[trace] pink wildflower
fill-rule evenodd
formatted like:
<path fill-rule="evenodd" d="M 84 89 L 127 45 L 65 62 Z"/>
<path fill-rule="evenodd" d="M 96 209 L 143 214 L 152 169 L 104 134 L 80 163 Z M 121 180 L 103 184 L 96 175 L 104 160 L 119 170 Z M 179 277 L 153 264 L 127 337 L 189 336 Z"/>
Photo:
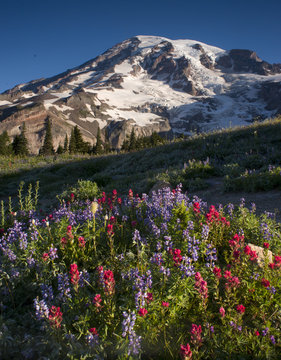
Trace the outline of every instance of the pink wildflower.
<path fill-rule="evenodd" d="M 109 236 L 114 235 L 113 228 L 113 224 L 108 224 L 107 227 L 107 232 Z"/>
<path fill-rule="evenodd" d="M 48 316 L 50 323 L 51 326 L 57 328 L 61 327 L 62 317 L 62 312 L 60 311 L 60 307 L 58 307 L 52 306 L 49 310 L 49 316 Z"/>
<path fill-rule="evenodd" d="M 213 272 L 217 279 L 220 279 L 222 277 L 221 273 L 221 269 L 216 267 L 214 267 Z"/>
<path fill-rule="evenodd" d="M 195 275 L 195 280 L 196 280 L 195 284 L 195 288 L 199 293 L 203 299 L 207 299 L 208 297 L 208 291 L 207 282 L 205 281 L 204 280 L 199 272 L 198 271 Z"/>
<path fill-rule="evenodd" d="M 187 345 L 181 345 L 180 350 L 180 355 L 182 360 L 190 360 L 192 357 L 192 352 L 190 348 L 190 346 L 187 342 Z"/>
<path fill-rule="evenodd" d="M 138 313 L 141 317 L 145 317 L 148 312 L 145 308 L 140 308 L 138 312 Z"/>
<path fill-rule="evenodd" d="M 169 307 L 169 302 L 167 302 L 163 301 L 162 304 L 163 307 Z"/>
<path fill-rule="evenodd" d="M 115 291 L 115 281 L 113 273 L 111 270 L 107 270 L 103 272 L 103 281 L 105 290 L 104 290 L 106 295 L 113 295 Z"/>
<path fill-rule="evenodd" d="M 193 211 L 197 214 L 201 213 L 200 212 L 200 206 L 199 202 L 194 202 L 193 205 Z"/>
<path fill-rule="evenodd" d="M 95 296 L 93 300 L 93 303 L 97 311 L 100 311 L 102 307 L 101 305 L 102 299 L 100 294 L 99 294 L 95 295 Z"/>
<path fill-rule="evenodd" d="M 268 279 L 267 281 L 264 277 L 261 281 L 261 284 L 266 288 L 270 286 L 270 283 Z"/>
<path fill-rule="evenodd" d="M 90 328 L 89 331 L 92 335 L 98 335 L 97 329 L 95 328 Z"/>
<path fill-rule="evenodd" d="M 220 307 L 219 311 L 223 319 L 225 316 L 225 311 L 224 307 Z"/>
<path fill-rule="evenodd" d="M 192 324 L 191 333 L 191 342 L 197 345 L 200 345 L 202 341 L 201 336 L 202 330 L 201 325 Z"/>
<path fill-rule="evenodd" d="M 245 311 L 245 307 L 241 304 L 239 305 L 237 305 L 236 308 L 237 312 L 241 314 L 243 314 Z"/>
<path fill-rule="evenodd" d="M 146 298 L 146 300 L 147 304 L 148 304 L 153 301 L 153 294 L 151 293 L 147 293 Z"/>
<path fill-rule="evenodd" d="M 71 282 L 74 286 L 74 287 L 78 288 L 78 284 L 80 277 L 80 275 L 78 269 L 77 264 L 74 263 L 70 265 L 70 272 L 71 278 Z"/>
<path fill-rule="evenodd" d="M 44 261 L 47 261 L 48 257 L 49 259 L 49 254 L 47 253 L 43 253 L 42 258 Z"/>
<path fill-rule="evenodd" d="M 179 249 L 175 249 L 173 253 L 174 266 L 176 266 L 182 261 L 181 250 Z"/>
<path fill-rule="evenodd" d="M 84 239 L 85 238 L 81 236 L 81 237 L 78 238 L 79 243 L 79 247 L 82 248 L 86 247 L 85 246 L 85 242 L 86 243 Z"/>
<path fill-rule="evenodd" d="M 231 278 L 231 271 L 227 270 L 224 272 L 224 278 L 227 279 Z"/>

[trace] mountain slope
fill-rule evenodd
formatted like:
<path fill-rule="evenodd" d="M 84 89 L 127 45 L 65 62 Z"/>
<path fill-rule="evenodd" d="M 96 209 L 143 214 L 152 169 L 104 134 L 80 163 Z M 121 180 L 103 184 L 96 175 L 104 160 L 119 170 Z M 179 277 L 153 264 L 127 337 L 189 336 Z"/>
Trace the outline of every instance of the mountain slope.
<path fill-rule="evenodd" d="M 10 136 L 18 134 L 21 123 L 26 123 L 31 151 L 36 154 L 43 141 L 46 119 L 52 119 L 55 147 L 62 144 L 66 133 L 70 135 L 72 126 L 78 125 L 87 141 L 94 144 L 98 126 L 102 129 L 103 136 L 107 136 L 113 147 L 120 147 L 126 135 L 134 125 L 137 135 L 149 135 L 154 131 L 166 133 L 182 133 L 189 134 L 195 131 L 207 131 L 212 129 L 245 124 L 258 117 L 262 119 L 281 113 L 281 65 L 264 62 L 251 50 L 233 50 L 227 51 L 192 40 L 170 40 L 162 37 L 148 36 L 137 36 L 116 45 L 101 55 L 79 66 L 51 78 L 35 80 L 28 83 L 19 85 L 5 92 L 0 95 L 0 132 L 7 129 Z"/>

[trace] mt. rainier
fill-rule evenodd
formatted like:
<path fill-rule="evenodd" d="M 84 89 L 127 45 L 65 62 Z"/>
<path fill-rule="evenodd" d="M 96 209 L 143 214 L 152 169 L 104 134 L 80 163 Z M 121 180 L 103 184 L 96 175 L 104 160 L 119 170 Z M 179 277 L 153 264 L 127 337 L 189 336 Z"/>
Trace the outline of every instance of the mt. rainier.
<path fill-rule="evenodd" d="M 270 64 L 260 59 L 255 52 L 248 50 L 233 50 L 227 51 L 192 40 L 171 40 L 166 38 L 153 36 L 137 36 L 116 45 L 101 55 L 79 66 L 51 78 L 35 80 L 15 87 L 0 94 L 0 133 L 6 129 L 11 137 L 20 132 L 20 127 L 24 121 L 31 151 L 37 154 L 44 138 L 45 124 L 48 118 L 52 120 L 54 145 L 56 147 L 63 142 L 66 134 L 70 135 L 73 126 L 78 125 L 85 140 L 94 144 L 98 126 L 102 129 L 102 134 L 107 136 L 112 146 L 118 148 L 134 126 L 137 135 L 149 135 L 154 131 L 165 133 L 180 133 L 189 134 L 195 131 L 207 131 L 212 129 L 246 124 L 257 118 L 261 119 L 281 113 L 281 64 Z"/>

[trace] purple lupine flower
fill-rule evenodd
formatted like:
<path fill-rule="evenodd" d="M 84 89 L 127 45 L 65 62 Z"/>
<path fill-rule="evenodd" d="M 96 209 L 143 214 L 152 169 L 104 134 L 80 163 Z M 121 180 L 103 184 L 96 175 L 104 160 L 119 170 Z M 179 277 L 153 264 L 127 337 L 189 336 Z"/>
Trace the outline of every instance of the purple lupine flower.
<path fill-rule="evenodd" d="M 170 275 L 170 269 L 168 268 L 163 267 L 165 266 L 160 266 L 159 270 L 161 274 L 162 273 L 164 276 L 169 277 Z"/>
<path fill-rule="evenodd" d="M 49 257 L 52 261 L 53 260 L 56 258 L 58 258 L 57 252 L 57 248 L 53 247 L 53 244 L 51 244 L 51 246 L 49 250 Z"/>
<path fill-rule="evenodd" d="M 124 338 L 128 336 L 129 343 L 128 346 L 128 356 L 133 355 L 138 355 L 140 350 L 140 345 L 141 337 L 136 335 L 135 330 L 134 332 L 134 327 L 136 319 L 136 315 L 135 312 L 130 312 L 128 313 L 124 311 L 123 314 L 124 319 L 122 322 L 122 337 L 125 337 Z"/>
<path fill-rule="evenodd" d="M 263 330 L 262 331 L 262 335 L 265 336 L 268 334 L 269 328 L 267 327 Z"/>
<path fill-rule="evenodd" d="M 33 258 L 31 254 L 26 260 L 29 268 L 33 268 L 34 267 L 36 263 L 34 258 Z"/>
<path fill-rule="evenodd" d="M 255 213 L 256 209 L 256 204 L 255 203 L 251 203 L 251 213 Z"/>
<path fill-rule="evenodd" d="M 123 215 L 122 218 L 122 222 L 126 222 L 128 220 L 128 216 L 127 215 Z"/>
<path fill-rule="evenodd" d="M 0 248 L 3 252 L 3 254 L 7 256 L 11 262 L 15 262 L 17 258 L 17 257 L 13 251 L 9 248 L 5 248 L 1 246 L 1 245 L 0 243 Z"/>
<path fill-rule="evenodd" d="M 34 305 L 36 312 L 36 316 L 37 320 L 39 320 L 48 319 L 49 313 L 49 309 L 45 301 L 44 300 L 38 301 L 38 298 L 35 298 L 34 301 Z"/>
<path fill-rule="evenodd" d="M 162 257 L 162 254 L 160 253 L 154 253 L 152 257 L 150 258 L 150 262 L 155 264 L 159 266 L 163 263 L 164 263 L 164 261 Z"/>
<path fill-rule="evenodd" d="M 79 285 L 80 287 L 84 287 L 84 286 L 89 284 L 90 282 L 90 276 L 87 270 L 84 270 L 79 272 Z"/>
<path fill-rule="evenodd" d="M 269 242 L 270 242 L 273 236 L 273 235 L 270 231 L 267 223 L 263 222 L 260 225 L 261 228 L 261 232 L 263 236 L 264 241 Z"/>
<path fill-rule="evenodd" d="M 230 203 L 227 205 L 227 209 L 229 216 L 230 214 L 231 220 L 233 216 L 234 206 L 232 203 Z"/>
<path fill-rule="evenodd" d="M 71 298 L 72 297 L 71 294 L 70 286 L 68 274 L 59 274 L 57 275 L 58 283 L 58 290 L 59 294 L 58 295 L 58 299 L 62 301 L 66 301 L 67 298 Z"/>
<path fill-rule="evenodd" d="M 215 247 L 213 248 L 212 249 L 212 244 L 208 244 L 207 246 L 206 257 L 206 266 L 210 268 L 214 267 L 215 263 L 215 262 L 217 259 L 217 251 Z"/>
<path fill-rule="evenodd" d="M 89 333 L 91 334 L 87 334 L 85 338 L 86 338 L 86 343 L 87 341 L 88 346 L 93 347 L 97 346 L 99 343 L 99 339 L 98 334 L 93 335 L 95 334 Z"/>
<path fill-rule="evenodd" d="M 188 257 L 184 256 L 182 257 L 182 261 L 179 268 L 183 273 L 182 278 L 187 277 L 189 277 L 194 276 L 195 272 L 194 267 L 192 264 L 192 259 Z"/>
<path fill-rule="evenodd" d="M 40 286 L 43 299 L 48 303 L 50 304 L 51 302 L 54 298 L 53 289 L 51 285 L 41 284 Z"/>
<path fill-rule="evenodd" d="M 272 344 L 276 344 L 275 338 L 272 334 L 270 337 L 270 339 L 272 343 Z"/>
<path fill-rule="evenodd" d="M 19 271 L 17 270 L 19 269 L 13 268 L 11 270 L 11 278 L 18 278 L 20 275 Z"/>
<path fill-rule="evenodd" d="M 202 226 L 201 237 L 202 241 L 207 241 L 209 234 L 210 230 L 208 225 L 204 225 Z"/>
<path fill-rule="evenodd" d="M 156 245 L 156 250 L 159 251 L 162 249 L 162 244 L 159 240 Z"/>

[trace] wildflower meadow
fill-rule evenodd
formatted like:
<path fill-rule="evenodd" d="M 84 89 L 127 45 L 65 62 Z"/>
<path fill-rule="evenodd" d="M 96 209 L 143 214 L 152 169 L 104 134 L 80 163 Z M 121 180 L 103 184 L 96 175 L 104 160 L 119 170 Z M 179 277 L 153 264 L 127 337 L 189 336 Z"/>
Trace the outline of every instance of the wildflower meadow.
<path fill-rule="evenodd" d="M 189 198 L 178 185 L 173 191 L 168 188 L 153 192 L 152 196 L 134 194 L 131 189 L 126 197 L 120 197 L 116 190 L 88 200 L 80 199 L 73 193 L 55 209 L 46 214 L 37 209 L 24 207 L 16 212 L 9 212 L 2 208 L 2 226 L 0 230 L 0 359 L 265 359 L 280 359 L 281 349 L 281 230 L 272 213 L 256 214 L 254 205 L 248 210 L 242 198 L 239 207 L 228 203 L 227 207 L 208 205 L 197 197 Z"/>

